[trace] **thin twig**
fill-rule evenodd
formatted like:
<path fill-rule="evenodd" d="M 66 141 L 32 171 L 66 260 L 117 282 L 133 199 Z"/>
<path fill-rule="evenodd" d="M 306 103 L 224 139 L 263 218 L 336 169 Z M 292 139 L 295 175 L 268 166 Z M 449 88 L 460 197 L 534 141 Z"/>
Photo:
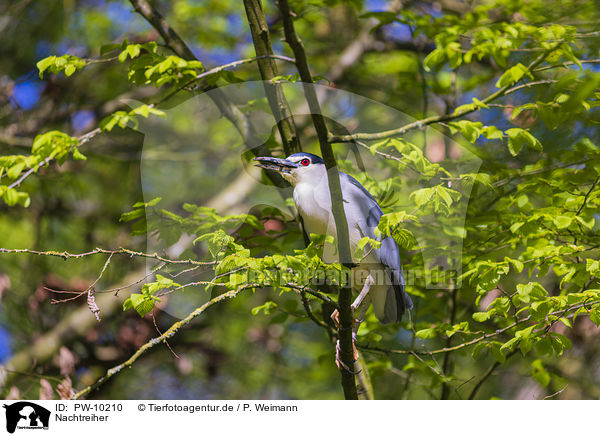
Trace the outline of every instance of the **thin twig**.
<path fill-rule="evenodd" d="M 214 68 L 206 71 L 197 75 L 195 79 L 200 79 L 207 76 L 218 73 L 226 69 L 236 67 L 245 64 L 259 61 L 259 60 L 268 58 L 285 61 L 286 62 L 295 63 L 295 59 L 288 57 L 280 55 L 270 54 L 258 56 L 251 58 L 243 59 L 224 64 Z"/>
<path fill-rule="evenodd" d="M 152 314 L 152 320 L 155 328 L 158 334 L 161 335 L 163 334 L 160 330 L 156 322 L 155 314 L 156 310 L 156 305 L 153 309 Z M 174 356 L 174 357 L 178 359 L 180 358 L 174 351 L 166 339 L 163 341 L 170 351 Z"/>
<path fill-rule="evenodd" d="M 197 317 L 206 311 L 210 307 L 224 300 L 234 298 L 241 292 L 246 289 L 257 286 L 255 284 L 245 285 L 237 289 L 229 291 L 214 298 L 196 309 L 180 321 L 175 322 L 169 329 L 159 336 L 150 340 L 143 345 L 128 359 L 124 362 L 110 369 L 101 377 L 93 383 L 80 391 L 74 394 L 71 399 L 75 400 L 84 397 L 94 390 L 98 389 L 102 385 L 114 376 L 118 374 L 123 370 L 132 366 L 141 356 L 154 347 L 172 337 L 184 327 Z"/>
<path fill-rule="evenodd" d="M 23 181 L 33 173 L 37 171 L 38 169 L 47 164 L 52 160 L 49 156 L 41 161 L 35 166 L 24 172 L 16 181 L 9 185 L 8 185 L 7 189 L 11 189 L 16 187 L 20 185 Z"/>
<path fill-rule="evenodd" d="M 331 332 L 331 327 L 323 321 L 318 319 L 313 313 L 311 308 L 310 303 L 306 297 L 306 291 L 300 291 L 300 295 L 303 306 L 308 316 L 314 323 L 330 332 Z"/>
<path fill-rule="evenodd" d="M 277 125 L 281 138 L 284 150 L 287 155 L 302 151 L 299 138 L 291 109 L 280 84 L 272 82 L 279 74 L 277 66 L 273 58 L 273 52 L 269 29 L 262 5 L 261 0 L 243 0 L 253 44 L 258 60 L 258 65 L 266 96 Z"/>
<path fill-rule="evenodd" d="M 566 384 L 563 388 L 552 394 L 548 395 L 543 398 L 544 400 L 552 398 L 558 395 L 564 391 L 568 386 L 568 384 Z"/>
<path fill-rule="evenodd" d="M 114 292 L 116 297 L 120 291 L 136 285 L 146 280 L 146 279 L 154 274 L 166 266 L 166 263 L 162 263 L 155 267 L 148 273 L 141 278 L 129 284 L 122 286 L 105 290 L 97 291 L 96 290 L 97 293 L 104 292 Z"/>
<path fill-rule="evenodd" d="M 478 381 L 471 391 L 468 397 L 469 400 L 473 400 L 475 397 L 478 391 L 486 380 L 491 376 L 496 368 L 500 365 L 500 361 L 496 361 L 492 364 L 491 364 Z M 516 353 L 518 350 L 517 348 L 510 353 L 506 357 L 507 359 Z"/>
<path fill-rule="evenodd" d="M 357 140 L 355 143 L 372 152 L 387 159 L 395 160 L 397 162 L 414 171 L 418 174 L 420 174 L 420 172 L 409 165 L 401 159 L 393 155 L 382 152 L 379 150 L 374 150 L 368 145 L 363 142 Z"/>
<path fill-rule="evenodd" d="M 428 363 L 419 356 L 419 354 L 413 351 L 410 351 L 410 354 L 428 367 L 432 370 L 435 374 L 444 379 L 446 378 L 444 374 L 439 370 L 435 368 Z"/>
<path fill-rule="evenodd" d="M 43 256 L 59 257 L 65 259 L 75 258 L 75 259 L 98 254 L 109 254 L 113 255 L 117 254 L 122 255 L 128 255 L 131 257 L 139 257 L 155 259 L 168 264 L 210 265 L 216 264 L 216 261 L 202 262 L 190 259 L 171 259 L 163 257 L 156 253 L 149 253 L 139 252 L 125 248 L 121 248 L 112 250 L 97 248 L 88 252 L 75 254 L 73 253 L 53 251 L 39 251 L 28 249 L 12 249 L 0 248 L 0 254 L 12 254 L 25 253 Z"/>
<path fill-rule="evenodd" d="M 597 185 L 600 180 L 600 176 L 598 176 L 595 180 L 590 188 L 586 194 L 581 205 L 578 209 L 575 215 L 578 216 L 586 205 L 588 198 Z"/>
<path fill-rule="evenodd" d="M 574 62 L 570 61 L 562 63 L 553 65 L 552 65 L 541 67 L 539 67 L 533 70 L 533 72 L 539 72 L 544 71 L 555 68 L 566 68 L 569 66 L 578 65 Z M 590 60 L 580 60 L 578 61 L 582 64 L 592 63 L 600 63 L 600 59 L 594 59 Z"/>
<path fill-rule="evenodd" d="M 316 297 L 317 298 L 329 304 L 335 306 L 333 307 L 338 308 L 338 303 L 333 300 L 324 294 L 317 291 L 307 286 L 302 285 L 298 285 L 291 282 L 287 282 L 284 286 L 297 290 L 300 292 L 305 292 Z"/>
<path fill-rule="evenodd" d="M 437 115 L 413 122 L 399 128 L 373 133 L 358 133 L 347 135 L 331 135 L 328 139 L 330 143 L 339 143 L 350 142 L 358 140 L 377 140 L 402 135 L 412 130 L 419 129 L 431 124 L 453 120 L 477 111 L 486 104 L 491 102 L 513 91 L 513 84 L 508 84 L 481 100 L 484 105 L 476 105 L 475 107 L 465 108 L 459 111 L 455 111 L 451 114 Z M 530 63 L 527 69 L 532 71 L 539 65 L 555 50 L 563 43 L 559 42 L 551 48 L 547 50 Z"/>
<path fill-rule="evenodd" d="M 386 349 L 378 347 L 373 347 L 359 344 L 358 348 L 367 351 L 386 354 L 401 354 L 406 355 L 411 354 L 430 355 L 447 353 L 457 351 L 480 342 L 487 339 L 498 336 L 519 325 L 531 320 L 531 315 L 516 321 L 505 327 L 483 335 L 466 342 L 450 347 L 446 347 L 429 351 L 425 351 L 405 349 Z M 600 301 L 595 301 L 569 306 L 565 309 L 553 312 L 550 314 L 555 315 L 561 314 L 568 310 L 575 310 L 584 307 L 588 307 L 593 305 L 600 304 Z"/>
<path fill-rule="evenodd" d="M 110 262 L 114 253 L 110 253 L 101 271 L 93 283 L 88 286 L 84 291 L 78 292 L 76 296 L 67 299 L 61 300 L 52 300 L 51 303 L 62 303 L 74 300 L 87 293 L 95 286 L 102 277 Z M 51 291 L 53 290 L 45 287 L 44 289 Z"/>

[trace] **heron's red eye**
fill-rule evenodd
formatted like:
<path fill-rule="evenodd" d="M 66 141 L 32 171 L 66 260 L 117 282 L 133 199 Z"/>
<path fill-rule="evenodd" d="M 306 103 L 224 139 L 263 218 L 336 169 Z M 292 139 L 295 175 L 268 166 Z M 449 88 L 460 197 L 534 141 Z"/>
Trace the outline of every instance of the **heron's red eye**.
<path fill-rule="evenodd" d="M 310 160 L 306 158 L 300 161 L 300 164 L 303 166 L 308 166 L 310 164 Z"/>

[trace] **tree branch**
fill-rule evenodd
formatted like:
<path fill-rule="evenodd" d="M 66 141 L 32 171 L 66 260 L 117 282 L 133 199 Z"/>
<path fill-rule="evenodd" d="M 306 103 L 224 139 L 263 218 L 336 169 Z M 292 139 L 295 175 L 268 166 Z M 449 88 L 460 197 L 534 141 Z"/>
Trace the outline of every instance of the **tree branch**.
<path fill-rule="evenodd" d="M 352 260 L 349 241 L 349 234 L 347 221 L 344 209 L 339 175 L 335 158 L 332 148 L 328 141 L 328 132 L 315 89 L 303 45 L 295 31 L 292 17 L 287 0 L 279 0 L 278 5 L 283 19 L 285 38 L 294 54 L 298 71 L 303 84 L 304 92 L 319 141 L 321 153 L 326 166 L 333 214 L 336 227 L 338 251 L 341 263 L 347 266 L 351 264 Z M 352 328 L 353 318 L 350 307 L 351 303 L 351 286 L 339 286 L 338 291 L 338 298 L 340 326 L 338 332 L 340 343 L 342 364 L 340 369 L 345 399 L 358 399 L 356 387 L 355 375 L 351 372 L 343 369 L 344 365 L 348 368 L 354 368 Z"/>
<path fill-rule="evenodd" d="M 259 69 L 263 82 L 264 89 L 272 112 L 275 118 L 282 140 L 284 150 L 287 156 L 296 152 L 302 151 L 297 131 L 289 105 L 285 97 L 281 85 L 272 82 L 272 80 L 279 75 L 276 64 L 273 58 L 273 51 L 268 26 L 260 0 L 244 0 L 244 4 L 251 34 L 258 62 Z"/>
<path fill-rule="evenodd" d="M 366 351 L 377 352 L 385 354 L 399 354 L 406 355 L 410 354 L 427 355 L 431 355 L 447 353 L 456 351 L 478 343 L 484 340 L 500 335 L 517 326 L 531 320 L 531 315 L 514 322 L 503 328 L 495 330 L 494 332 L 487 333 L 472 340 L 450 347 L 446 347 L 429 351 L 406 349 L 387 349 L 362 345 L 358 345 L 358 348 Z M 589 307 L 600 304 L 600 301 L 593 301 L 584 303 L 576 304 L 551 313 L 553 315 L 559 315 L 563 316 L 566 311 L 572 310 L 576 310 L 583 307 Z"/>
<path fill-rule="evenodd" d="M 201 81 L 199 87 L 203 92 L 212 91 L 207 94 L 219 109 L 223 116 L 227 118 L 235 127 L 241 135 L 243 140 L 255 156 L 271 156 L 271 152 L 264 144 L 262 140 L 257 134 L 254 127 L 248 118 L 237 106 L 230 102 L 222 91 L 214 86 L 210 86 Z M 179 56 L 188 60 L 198 60 L 190 49 L 181 38 L 169 25 L 159 12 L 146 0 L 130 0 L 135 10 L 147 20 L 161 35 L 169 47 Z M 284 187 L 288 184 L 278 175 L 270 171 L 268 176 L 276 186 Z"/>
<path fill-rule="evenodd" d="M 17 374 L 27 372 L 35 365 L 50 359 L 57 353 L 61 346 L 77 336 L 84 336 L 89 329 L 94 327 L 97 323 L 96 319 L 87 305 L 83 305 L 62 318 L 51 330 L 42 335 L 26 348 L 15 353 L 8 362 L 0 366 L 0 387 L 6 387 Z M 121 309 L 122 305 L 122 298 L 116 298 L 111 292 L 96 297 L 96 304 L 102 309 L 103 317 Z M 123 280 L 123 284 L 119 285 L 122 290 L 130 284 L 144 278 L 145 270 L 141 269 L 130 274 Z M 129 290 L 122 296 L 127 298 Z"/>
<path fill-rule="evenodd" d="M 468 399 L 472 401 L 475 397 L 478 391 L 487 379 L 492 375 L 494 370 L 500 365 L 500 361 L 496 361 L 489 367 L 481 377 L 470 393 Z M 518 352 L 518 348 L 510 352 L 506 357 L 507 359 Z"/>
<path fill-rule="evenodd" d="M 473 107 L 467 107 L 449 114 L 445 114 L 433 116 L 407 124 L 399 128 L 373 133 L 357 133 L 349 135 L 332 135 L 327 139 L 331 143 L 339 143 L 350 142 L 360 140 L 377 140 L 402 135 L 408 132 L 416 129 L 420 129 L 428 125 L 443 122 L 451 121 L 477 111 L 486 104 L 514 91 L 512 83 L 503 87 L 481 100 L 482 105 L 477 105 Z M 539 65 L 557 48 L 562 44 L 562 41 L 544 52 L 527 66 L 528 71 L 532 71 Z"/>
<path fill-rule="evenodd" d="M 242 65 L 253 62 L 259 62 L 263 59 L 268 59 L 281 60 L 286 62 L 295 63 L 295 59 L 284 56 L 271 54 L 257 56 L 256 57 L 243 59 L 224 64 L 206 71 L 197 75 L 195 79 L 198 79 L 214 74 L 218 73 L 224 70 Z"/>
<path fill-rule="evenodd" d="M 91 327 L 96 325 L 96 320 L 90 313 L 90 309 L 86 306 L 74 310 L 66 316 L 48 332 L 26 348 L 17 352 L 6 364 L 0 367 L 0 388 L 6 386 L 15 375 L 25 372 L 35 365 L 48 360 L 57 352 L 59 348 L 73 338 L 84 335 Z M 96 303 L 101 309 L 105 320 L 113 314 L 122 311 L 122 300 L 112 296 L 143 282 L 157 271 L 157 267 L 147 273 L 145 267 L 130 274 L 120 283 L 110 289 L 96 292 L 108 294 L 96 298 Z M 242 182 L 237 179 L 206 202 L 206 206 L 226 211 L 231 209 L 244 199 L 243 195 L 232 197 L 231 192 Z M 0 253 L 27 253 L 31 254 L 61 257 L 65 259 L 72 258 L 79 258 L 103 253 L 94 251 L 80 254 L 72 254 L 64 252 L 44 252 L 31 250 L 9 249 L 0 249 Z M 143 257 L 152 257 L 161 260 L 153 256 L 128 250 L 118 254 L 141 255 Z M 170 263 L 182 264 L 180 260 L 170 259 Z M 190 262 L 184 261 L 193 265 L 195 269 L 203 265 L 194 265 L 195 261 Z M 127 297 L 131 291 L 127 290 L 122 297 Z"/>
<path fill-rule="evenodd" d="M 92 391 L 97 389 L 115 375 L 119 373 L 123 370 L 130 367 L 144 354 L 152 348 L 174 336 L 182 328 L 190 323 L 194 319 L 206 311 L 210 307 L 222 301 L 236 297 L 243 290 L 256 286 L 257 285 L 249 284 L 241 287 L 235 290 L 229 291 L 214 298 L 196 309 L 183 319 L 175 323 L 167 330 L 159 336 L 150 340 L 143 345 L 127 360 L 121 364 L 109 369 L 105 375 L 89 386 L 74 394 L 71 398 L 74 400 L 79 399 L 87 395 Z"/>
<path fill-rule="evenodd" d="M 14 254 L 25 253 L 42 256 L 62 257 L 63 259 L 78 258 L 99 254 L 104 254 L 115 255 L 119 254 L 124 255 L 128 255 L 131 257 L 139 257 L 155 259 L 169 264 L 198 265 L 214 265 L 216 261 L 202 262 L 191 259 L 172 259 L 166 258 L 155 253 L 149 253 L 139 252 L 125 248 L 121 248 L 113 250 L 97 248 L 88 252 L 80 253 L 75 253 L 52 251 L 39 251 L 28 249 L 12 249 L 0 248 L 0 254 Z"/>
<path fill-rule="evenodd" d="M 451 293 L 451 304 L 449 322 L 450 326 L 455 324 L 457 307 L 457 299 L 458 289 L 453 289 Z M 444 355 L 443 366 L 443 373 L 446 374 L 451 372 L 452 362 L 451 353 L 447 353 Z M 450 392 L 450 386 L 448 381 L 444 380 L 442 383 L 442 388 L 441 399 L 443 400 L 448 399 Z M 446 347 L 450 347 L 452 340 L 451 336 L 447 338 Z"/>
<path fill-rule="evenodd" d="M 194 60 L 196 57 L 191 50 L 183 40 L 171 27 L 161 14 L 146 0 L 130 0 L 131 3 L 136 11 L 146 19 L 159 33 L 165 41 L 168 46 L 179 56 L 188 60 Z"/>

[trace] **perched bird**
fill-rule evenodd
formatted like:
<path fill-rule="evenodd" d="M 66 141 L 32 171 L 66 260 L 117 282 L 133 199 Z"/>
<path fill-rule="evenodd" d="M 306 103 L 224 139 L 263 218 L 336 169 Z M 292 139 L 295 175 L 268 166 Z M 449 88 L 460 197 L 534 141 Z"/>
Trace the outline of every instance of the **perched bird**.
<path fill-rule="evenodd" d="M 383 213 L 376 200 L 354 177 L 339 171 L 344 208 L 348 224 L 351 252 L 355 252 L 358 243 L 364 236 L 381 241 L 381 246 L 375 250 L 367 244 L 362 259 L 358 259 L 359 265 L 353 270 L 353 278 L 359 278 L 352 283 L 355 289 L 363 290 L 353 305 L 354 311 L 360 305 L 365 297 L 370 297 L 376 316 L 381 323 L 400 322 L 406 309 L 412 309 L 413 304 L 405 289 L 405 283 L 397 244 L 392 237 L 376 237 L 374 231 L 378 224 Z M 336 227 L 332 211 L 330 193 L 326 168 L 323 160 L 316 155 L 302 152 L 293 154 L 286 159 L 270 157 L 257 157 L 258 167 L 279 172 L 294 188 L 293 198 L 307 233 L 336 236 Z M 328 262 L 338 261 L 335 247 L 330 244 L 324 246 L 323 261 Z"/>

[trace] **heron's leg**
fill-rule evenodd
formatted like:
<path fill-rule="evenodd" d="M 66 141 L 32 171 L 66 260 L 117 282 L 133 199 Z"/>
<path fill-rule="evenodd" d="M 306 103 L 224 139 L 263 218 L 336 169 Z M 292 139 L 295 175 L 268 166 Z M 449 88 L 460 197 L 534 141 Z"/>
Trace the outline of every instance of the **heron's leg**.
<path fill-rule="evenodd" d="M 371 299 L 369 295 L 370 289 L 375 282 L 372 276 L 369 274 L 366 279 L 363 288 L 358 296 L 351 305 L 351 309 L 353 317 L 352 330 L 352 339 L 354 363 L 358 360 L 359 356 L 356 346 L 356 334 L 361 324 L 365 317 Z M 343 368 L 347 371 L 356 374 L 357 374 L 361 371 L 356 372 L 349 368 L 340 360 L 340 345 L 339 340 L 336 343 L 336 364 L 340 369 Z M 339 312 L 337 309 L 331 314 L 331 318 L 338 329 L 340 328 L 339 317 Z M 354 312 L 360 307 L 359 315 L 358 319 L 354 316 Z"/>
<path fill-rule="evenodd" d="M 372 276 L 369 274 L 366 279 L 362 289 L 359 295 L 351 305 L 351 310 L 356 311 L 358 307 L 362 304 L 364 299 L 367 297 L 372 286 L 375 282 Z M 364 305 L 368 306 L 368 302 Z"/>
<path fill-rule="evenodd" d="M 357 317 L 356 316 L 353 325 L 352 331 L 353 333 L 353 337 L 356 343 L 356 335 L 359 328 L 366 316 L 366 313 L 368 309 L 371 299 L 370 295 L 367 295 L 363 300 L 360 306 L 360 310 Z"/>
<path fill-rule="evenodd" d="M 362 289 L 359 295 L 351 305 L 351 309 L 353 317 L 352 329 L 354 342 L 356 342 L 356 334 L 361 324 L 364 320 L 371 299 L 369 293 L 371 288 L 375 282 L 372 276 L 369 274 L 366 279 Z M 338 329 L 340 328 L 339 316 L 339 312 L 336 308 L 331 315 L 331 318 Z M 355 311 L 360 308 L 358 318 L 355 317 Z"/>

